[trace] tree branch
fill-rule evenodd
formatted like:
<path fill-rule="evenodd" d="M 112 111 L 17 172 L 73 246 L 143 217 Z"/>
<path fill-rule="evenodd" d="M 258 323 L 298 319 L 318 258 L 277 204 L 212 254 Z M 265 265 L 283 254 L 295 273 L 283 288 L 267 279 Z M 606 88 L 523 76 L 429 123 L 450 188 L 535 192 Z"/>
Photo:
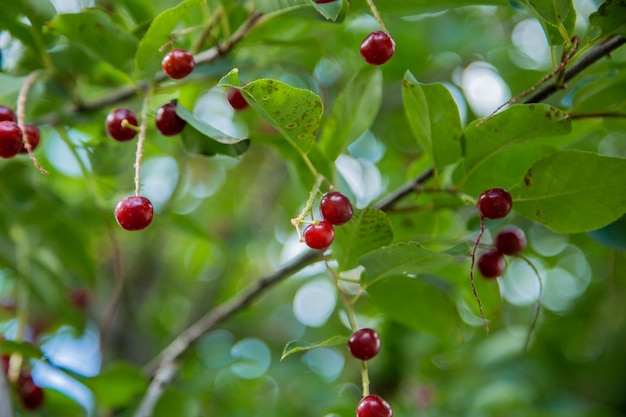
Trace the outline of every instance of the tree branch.
<path fill-rule="evenodd" d="M 626 43 L 626 38 L 619 35 L 615 35 L 608 38 L 604 41 L 595 45 L 591 50 L 578 61 L 566 70 L 561 82 L 558 80 L 548 85 L 526 100 L 525 103 L 538 103 L 543 101 L 563 88 L 565 83 L 602 58 L 609 55 L 615 50 Z"/>

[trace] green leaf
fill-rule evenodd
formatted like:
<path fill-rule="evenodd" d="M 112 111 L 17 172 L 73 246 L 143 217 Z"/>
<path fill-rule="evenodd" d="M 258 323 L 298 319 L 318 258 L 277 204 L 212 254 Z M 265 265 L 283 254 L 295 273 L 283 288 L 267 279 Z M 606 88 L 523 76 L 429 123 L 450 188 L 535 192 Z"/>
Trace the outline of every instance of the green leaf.
<path fill-rule="evenodd" d="M 598 9 L 598 10 L 590 15 L 590 22 L 601 29 L 601 34 L 606 34 L 614 32 L 626 37 L 626 1 L 622 0 L 606 0 Z"/>
<path fill-rule="evenodd" d="M 82 48 L 88 53 L 98 59 L 108 63 L 119 70 L 128 72 L 133 66 L 128 57 L 134 55 L 138 45 L 138 41 L 135 37 L 113 22 L 107 14 L 97 9 L 88 9 L 81 13 L 73 14 L 59 14 L 49 23 L 48 28 L 53 31 L 63 35 Z"/>
<path fill-rule="evenodd" d="M 18 96 L 26 77 L 17 77 L 9 75 L 4 73 L 0 73 L 0 99 L 2 99 L 2 102 L 12 102 Z"/>
<path fill-rule="evenodd" d="M 308 153 L 315 141 L 318 129 L 323 113 L 323 106 L 321 98 L 311 91 L 294 87 L 277 80 L 267 79 L 260 79 L 249 83 L 242 88 L 238 78 L 238 70 L 234 69 L 219 81 L 219 85 L 237 88 L 243 93 L 254 110 L 273 125 L 291 145 L 303 153 Z"/>
<path fill-rule="evenodd" d="M 407 71 L 403 83 L 403 94 L 405 111 L 410 125 L 420 145 L 432 158 L 436 168 L 440 169 L 447 165 L 457 162 L 461 157 L 461 140 L 463 132 L 458 108 L 451 94 L 443 84 L 423 84 L 418 82 L 411 73 Z"/>
<path fill-rule="evenodd" d="M 287 357 L 295 353 L 321 347 L 332 346 L 338 345 L 347 344 L 349 337 L 345 336 L 337 335 L 332 337 L 321 342 L 313 343 L 301 340 L 295 340 L 288 342 L 284 348 L 283 352 L 281 356 L 281 361 Z"/>
<path fill-rule="evenodd" d="M 349 8 L 349 0 L 336 0 L 325 3 L 316 3 L 315 1 L 311 0 L 311 2 L 317 11 L 324 17 L 328 20 L 338 22 L 342 21 L 346 14 Z"/>
<path fill-rule="evenodd" d="M 360 263 L 364 266 L 365 271 L 362 275 L 361 280 L 362 284 L 366 287 L 386 278 L 410 275 L 416 275 L 427 272 L 433 272 L 438 270 L 447 264 L 452 261 L 452 256 L 444 253 L 434 252 L 426 249 L 416 242 L 403 242 L 381 248 L 363 255 L 360 259 Z"/>
<path fill-rule="evenodd" d="M 425 332 L 444 339 L 459 339 L 461 326 L 461 320 L 456 307 L 456 303 L 450 295 L 451 289 L 443 280 L 437 281 L 431 280 L 427 281 L 419 278 L 393 277 L 384 280 L 380 280 L 366 290 L 373 304 L 391 319 L 400 323 L 407 327 L 420 332 Z"/>
<path fill-rule="evenodd" d="M 578 233 L 593 230 L 608 225 L 622 216 L 626 211 L 626 182 L 623 177 L 626 170 L 626 159 L 601 156 L 595 153 L 579 151 L 561 151 L 540 160 L 529 169 L 523 181 L 510 191 L 514 200 L 513 207 L 517 212 L 560 233 Z"/>
<path fill-rule="evenodd" d="M 393 240 L 393 233 L 390 221 L 386 214 L 378 209 L 371 208 L 367 208 L 363 210 L 356 210 L 351 220 L 340 227 L 335 228 L 335 239 L 332 246 L 333 254 L 339 263 L 340 270 L 348 270 L 358 266 L 360 257 L 366 253 L 388 244 Z"/>
<path fill-rule="evenodd" d="M 181 2 L 176 6 L 165 10 L 155 17 L 143 38 L 141 39 L 135 55 L 135 67 L 145 75 L 148 79 L 161 69 L 162 54 L 158 50 L 171 39 L 172 33 L 181 19 L 195 8 L 200 6 L 204 0 L 186 0 Z"/>
<path fill-rule="evenodd" d="M 139 369 L 129 364 L 123 363 L 117 363 L 112 365 L 106 370 L 98 376 L 91 378 L 80 378 L 81 382 L 91 389 L 99 406 L 109 408 L 114 408 L 127 406 L 135 396 L 142 394 L 146 389 L 148 385 L 145 377 Z"/>
<path fill-rule="evenodd" d="M 18 353 L 23 357 L 27 359 L 32 358 L 36 359 L 40 359 L 44 358 L 44 354 L 42 350 L 28 342 L 21 342 L 10 340 L 0 340 L 0 351 L 4 354 L 11 354 Z"/>
<path fill-rule="evenodd" d="M 562 135 L 571 132 L 571 123 L 566 113 L 545 104 L 521 104 L 512 106 L 488 119 L 474 122 L 464 132 L 465 144 L 465 159 L 464 163 L 465 175 L 459 185 L 461 189 L 470 176 L 484 164 L 489 164 L 494 156 L 512 146 L 532 139 L 536 139 L 548 136 Z"/>
<path fill-rule="evenodd" d="M 571 0 L 525 0 L 527 4 L 531 7 L 540 19 L 551 45 L 561 45 L 563 41 L 570 42 L 570 33 L 574 30 L 576 19 L 576 12 Z"/>
<path fill-rule="evenodd" d="M 187 122 L 191 126 L 200 133 L 214 140 L 224 144 L 232 144 L 239 143 L 247 138 L 240 138 L 234 137 L 198 119 L 187 109 L 179 103 L 177 103 L 176 110 L 177 115 Z"/>
<path fill-rule="evenodd" d="M 319 142 L 320 147 L 329 160 L 335 161 L 340 154 L 355 140 L 359 138 L 373 123 L 378 113 L 382 99 L 382 73 L 379 68 L 367 67 L 351 80 L 337 98 L 329 114 L 324 120 Z"/>

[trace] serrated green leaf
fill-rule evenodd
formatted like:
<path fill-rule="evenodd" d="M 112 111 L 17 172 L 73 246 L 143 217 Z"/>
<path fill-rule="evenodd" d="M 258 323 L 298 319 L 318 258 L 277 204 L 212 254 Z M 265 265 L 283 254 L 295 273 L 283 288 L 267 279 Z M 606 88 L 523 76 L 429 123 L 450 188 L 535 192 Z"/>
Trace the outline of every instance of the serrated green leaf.
<path fill-rule="evenodd" d="M 458 108 L 452 96 L 446 87 L 441 84 L 423 84 L 418 82 L 411 73 L 407 71 L 403 83 L 403 93 L 405 112 L 410 125 L 421 147 L 431 156 L 437 169 L 456 162 L 461 158 L 461 140 L 463 131 Z"/>
<path fill-rule="evenodd" d="M 174 7 L 165 10 L 155 17 L 143 38 L 141 39 L 135 55 L 135 67 L 142 72 L 144 76 L 150 78 L 160 70 L 163 54 L 158 50 L 171 39 L 172 33 L 181 19 L 195 8 L 200 6 L 204 0 L 184 0 Z"/>
<path fill-rule="evenodd" d="M 393 320 L 417 331 L 428 333 L 446 340 L 459 338 L 461 326 L 461 320 L 456 307 L 456 303 L 450 295 L 452 288 L 446 288 L 445 281 L 436 282 L 434 281 L 428 282 L 418 278 L 392 277 L 377 282 L 367 289 L 371 302 L 387 316 Z"/>
<path fill-rule="evenodd" d="M 419 244 L 415 242 L 403 242 L 381 248 L 363 255 L 360 259 L 360 264 L 364 266 L 365 270 L 361 277 L 361 284 L 366 287 L 386 278 L 399 276 L 416 275 L 427 272 L 434 272 L 443 267 L 452 260 L 452 256 L 447 254 L 430 251 Z"/>
<path fill-rule="evenodd" d="M 329 114 L 324 120 L 318 144 L 328 159 L 334 161 L 347 147 L 351 143 L 362 135 L 372 124 L 378 113 L 382 99 L 382 73 L 379 68 L 373 68 L 367 67 L 349 82 L 337 98 Z"/>
<path fill-rule="evenodd" d="M 591 14 L 589 19 L 592 24 L 600 28 L 603 35 L 614 32 L 623 36 L 626 36 L 626 1 L 622 0 L 607 0 L 601 4 L 597 11 Z"/>
<path fill-rule="evenodd" d="M 242 92 L 254 110 L 273 125 L 290 144 L 301 152 L 306 153 L 310 150 L 315 141 L 318 129 L 323 113 L 323 106 L 321 98 L 311 91 L 294 87 L 277 80 L 267 79 L 261 79 L 248 83 L 242 88 L 238 78 L 238 72 L 236 68 L 220 80 L 219 85 L 237 88 Z"/>
<path fill-rule="evenodd" d="M 317 11 L 325 18 L 332 21 L 337 22 L 342 21 L 346 14 L 349 8 L 349 4 L 348 0 L 336 0 L 324 3 L 318 3 L 312 0 L 310 1 Z"/>
<path fill-rule="evenodd" d="M 48 25 L 48 29 L 65 36 L 95 58 L 106 62 L 119 70 L 129 72 L 132 64 L 128 58 L 134 55 L 138 45 L 138 41 L 135 37 L 113 22 L 107 14 L 97 9 L 88 9 L 81 13 L 71 14 L 57 14 Z"/>
<path fill-rule="evenodd" d="M 510 191 L 514 201 L 513 206 L 515 211 L 556 231 L 562 233 L 578 233 L 593 230 L 607 225 L 621 217 L 626 211 L 626 182 L 623 177 L 626 172 L 626 159 L 601 156 L 593 152 L 573 151 L 561 151 L 540 160 L 529 169 L 523 181 Z"/>
<path fill-rule="evenodd" d="M 571 132 L 571 123 L 566 112 L 562 111 L 545 104 L 521 104 L 513 106 L 483 122 L 476 121 L 466 128 L 464 135 L 465 141 L 465 159 L 464 163 L 465 177 L 459 182 L 459 187 L 463 188 L 468 179 L 484 164 L 488 164 L 494 156 L 510 147 L 532 139 L 565 134 Z"/>
<path fill-rule="evenodd" d="M 112 365 L 98 376 L 91 378 L 80 378 L 81 382 L 91 389 L 99 406 L 110 408 L 114 408 L 127 406 L 135 396 L 144 393 L 148 385 L 146 378 L 138 368 L 129 364 L 123 363 L 117 363 Z"/>
<path fill-rule="evenodd" d="M 313 343 L 301 340 L 294 340 L 287 343 L 283 350 L 280 361 L 293 354 L 298 352 L 310 350 L 316 348 L 339 345 L 343 344 L 347 344 L 349 337 L 345 336 L 337 335 L 332 337 L 321 342 Z"/>
<path fill-rule="evenodd" d="M 347 270 L 356 267 L 359 263 L 359 258 L 366 253 L 379 248 L 390 243 L 393 238 L 393 233 L 390 220 L 385 213 L 377 209 L 371 208 L 367 208 L 363 210 L 355 210 L 352 219 L 348 222 L 340 226 L 335 228 L 335 239 L 332 246 L 333 253 L 339 264 L 341 270 Z"/>

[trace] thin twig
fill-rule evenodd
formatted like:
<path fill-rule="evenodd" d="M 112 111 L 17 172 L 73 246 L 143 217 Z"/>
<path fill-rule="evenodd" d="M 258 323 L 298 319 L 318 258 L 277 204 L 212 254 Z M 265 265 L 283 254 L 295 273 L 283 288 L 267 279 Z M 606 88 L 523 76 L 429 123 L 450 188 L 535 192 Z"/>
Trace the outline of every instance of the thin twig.
<path fill-rule="evenodd" d="M 49 174 L 40 164 L 35 156 L 31 145 L 27 138 L 25 118 L 26 104 L 29 92 L 36 80 L 42 73 L 42 71 L 34 71 L 29 74 L 20 90 L 17 102 L 17 113 L 18 125 L 22 132 L 22 139 L 24 148 L 27 150 L 29 157 L 37 169 L 43 174 Z"/>
<path fill-rule="evenodd" d="M 113 263 L 114 285 L 113 291 L 103 319 L 102 328 L 100 334 L 100 350 L 104 351 L 113 323 L 114 319 L 122 294 L 124 286 L 124 276 L 122 270 L 121 255 L 119 245 L 110 223 L 107 223 L 107 230 L 113 253 Z"/>
<path fill-rule="evenodd" d="M 518 256 L 523 260 L 532 268 L 537 278 L 539 285 L 539 294 L 536 301 L 535 306 L 535 313 L 534 315 L 526 337 L 522 353 L 526 353 L 530 344 L 531 337 L 537 325 L 541 310 L 541 300 L 543 293 L 543 281 L 539 272 L 536 266 L 527 258 L 523 256 Z"/>
<path fill-rule="evenodd" d="M 470 279 L 472 290 L 479 307 L 479 311 L 485 327 L 486 332 L 489 332 L 489 327 L 483 309 L 482 303 L 477 291 L 475 284 L 474 275 L 474 270 L 476 254 L 481 239 L 483 235 L 485 230 L 484 222 L 484 218 L 481 214 L 480 219 L 480 231 L 478 236 L 474 244 L 471 255 Z"/>
<path fill-rule="evenodd" d="M 137 144 L 136 157 L 134 165 L 135 171 L 135 175 L 134 179 L 135 185 L 135 195 L 139 197 L 141 189 L 141 163 L 143 155 L 144 144 L 146 139 L 147 129 L 147 122 L 149 103 L 152 93 L 152 89 L 149 89 L 144 98 L 142 106 L 138 139 Z"/>

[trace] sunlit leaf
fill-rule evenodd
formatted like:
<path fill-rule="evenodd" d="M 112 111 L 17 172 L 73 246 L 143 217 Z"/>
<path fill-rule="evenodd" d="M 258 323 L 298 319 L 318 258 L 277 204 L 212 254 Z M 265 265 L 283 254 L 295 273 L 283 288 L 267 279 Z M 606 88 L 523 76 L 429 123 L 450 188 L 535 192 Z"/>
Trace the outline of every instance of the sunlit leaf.
<path fill-rule="evenodd" d="M 137 367 L 124 363 L 116 363 L 111 365 L 99 375 L 92 378 L 81 378 L 81 382 L 91 389 L 96 398 L 96 400 L 100 406 L 113 408 L 127 406 L 134 397 L 144 392 L 147 387 L 148 382 L 143 374 Z"/>
<path fill-rule="evenodd" d="M 626 211 L 626 182 L 623 177 L 626 170 L 626 159 L 601 156 L 595 153 L 579 151 L 561 151 L 540 160 L 531 167 L 520 185 L 511 190 L 514 201 L 513 206 L 517 212 L 560 233 L 578 233 L 593 230 L 605 226 L 621 217 Z"/>
<path fill-rule="evenodd" d="M 314 343 L 301 340 L 294 340 L 287 343 L 283 350 L 281 357 L 281 361 L 287 357 L 295 353 L 310 350 L 315 348 L 338 345 L 347 344 L 349 336 L 345 336 L 337 335 L 332 337 L 321 342 Z"/>

